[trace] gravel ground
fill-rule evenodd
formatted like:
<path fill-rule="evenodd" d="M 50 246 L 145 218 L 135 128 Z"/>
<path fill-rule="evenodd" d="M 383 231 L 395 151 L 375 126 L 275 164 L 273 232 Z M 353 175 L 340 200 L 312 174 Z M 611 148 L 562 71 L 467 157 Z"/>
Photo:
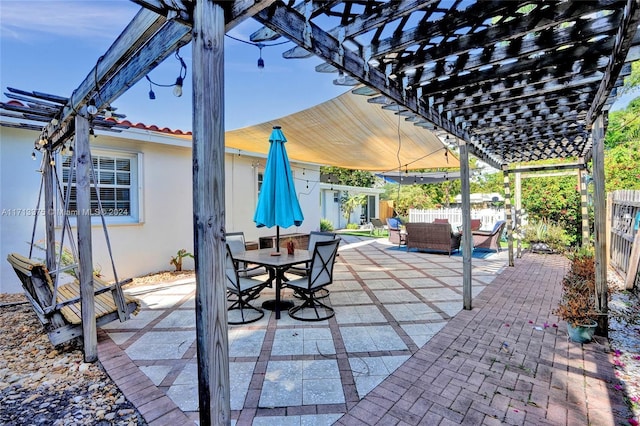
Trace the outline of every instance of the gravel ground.
<path fill-rule="evenodd" d="M 113 425 L 122 426 L 146 424 L 139 412 L 128 402 L 106 374 L 99 363 L 83 363 L 81 343 L 77 341 L 55 348 L 51 345 L 29 304 L 13 304 L 26 300 L 22 294 L 0 294 L 0 425 Z M 624 392 L 635 417 L 629 420 L 629 425 L 638 425 L 640 420 L 640 324 L 630 324 L 612 319 L 610 323 L 610 341 L 614 354 L 614 366 L 619 382 L 615 386 L 620 392 Z M 637 321 L 640 304 L 635 294 L 618 291 L 613 294 L 610 306 L 618 310 L 636 308 L 631 314 Z M 168 282 L 188 276 L 193 272 L 187 271 L 183 273 L 167 272 L 135 279 L 131 286 Z M 614 285 L 619 286 L 615 273 L 611 273 Z"/>
<path fill-rule="evenodd" d="M 629 425 L 636 426 L 640 424 L 640 301 L 637 293 L 622 291 L 624 287 L 621 281 L 614 272 L 609 274 L 613 286 L 619 290 L 613 293 L 609 306 L 610 310 L 617 312 L 627 311 L 626 320 L 614 317 L 610 320 L 609 329 L 609 337 L 610 345 L 614 353 L 614 366 L 619 383 L 614 385 L 617 390 L 625 393 L 626 400 L 632 411 L 634 417 L 629 421 Z"/>
<path fill-rule="evenodd" d="M 2 305 L 18 298 L 13 295 L 0 295 L 0 424 L 7 425 L 145 425 L 144 420 L 108 377 L 99 363 L 84 363 L 80 344 L 76 342 L 54 348 L 43 331 L 42 326 L 28 304 L 14 305 Z"/>

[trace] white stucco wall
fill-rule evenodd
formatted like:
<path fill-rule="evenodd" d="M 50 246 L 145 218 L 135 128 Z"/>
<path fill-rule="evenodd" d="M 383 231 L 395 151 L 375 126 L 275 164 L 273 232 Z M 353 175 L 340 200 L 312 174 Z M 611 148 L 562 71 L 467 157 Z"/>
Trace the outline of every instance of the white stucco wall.
<path fill-rule="evenodd" d="M 137 129 L 131 129 L 118 134 L 103 133 L 92 139 L 93 149 L 108 150 L 120 150 L 142 154 L 139 179 L 141 222 L 133 224 L 109 224 L 109 236 L 119 279 L 165 270 L 174 270 L 168 261 L 181 247 L 193 253 L 191 139 Z M 29 245 L 34 218 L 29 213 L 35 209 L 40 181 L 40 154 L 37 161 L 31 160 L 31 151 L 37 132 L 0 127 L 0 211 L 4 212 L 0 218 L 0 293 L 15 293 L 23 291 L 15 273 L 5 259 L 8 253 L 15 252 L 28 255 Z M 265 157 L 227 153 L 225 159 L 225 179 L 226 231 L 243 231 L 248 241 L 257 240 L 259 236 L 274 235 L 276 229 L 256 228 L 253 217 L 257 201 L 257 173 L 265 164 Z M 281 229 L 281 234 L 318 230 L 320 221 L 319 196 L 319 167 L 292 163 L 296 187 L 305 219 L 302 226 Z M 109 280 L 113 276 L 102 227 L 98 219 L 92 229 L 94 265 L 101 267 L 102 272 Z M 44 239 L 44 218 L 40 216 L 36 241 Z M 184 269 L 193 269 L 193 259 L 185 258 Z M 44 258 L 44 253 L 37 252 L 34 257 Z"/>
<path fill-rule="evenodd" d="M 0 292 L 11 293 L 22 292 L 20 283 L 15 273 L 6 260 L 7 256 L 10 252 L 17 252 L 28 254 L 34 220 L 33 214 L 36 208 L 41 176 L 36 170 L 40 168 L 40 161 L 33 161 L 31 157 L 31 148 L 38 135 L 37 132 L 0 127 L 0 274 Z"/>
<path fill-rule="evenodd" d="M 259 237 L 273 235 L 277 232 L 274 228 L 257 228 L 253 220 L 255 209 L 257 205 L 258 190 L 257 186 L 258 178 L 258 173 L 263 171 L 266 161 L 264 156 L 258 157 L 228 153 L 225 160 L 226 171 L 225 194 L 225 202 L 228 207 L 226 218 L 226 227 L 228 232 L 243 231 L 247 241 L 257 241 Z M 281 235 L 292 233 L 306 233 L 319 229 L 320 225 L 319 192 L 319 167 L 292 162 L 291 166 L 298 197 L 304 217 L 303 223 L 300 227 L 280 228 Z"/>

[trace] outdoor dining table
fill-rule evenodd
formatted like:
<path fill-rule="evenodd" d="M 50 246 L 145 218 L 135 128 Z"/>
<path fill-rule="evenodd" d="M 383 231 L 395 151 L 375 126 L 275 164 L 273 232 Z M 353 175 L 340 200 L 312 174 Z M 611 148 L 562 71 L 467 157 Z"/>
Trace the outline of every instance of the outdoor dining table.
<path fill-rule="evenodd" d="M 248 263 L 264 266 L 269 272 L 270 276 L 275 278 L 275 301 L 267 301 L 263 303 L 263 308 L 276 311 L 276 319 L 280 319 L 281 299 L 280 295 L 284 273 L 292 266 L 306 263 L 311 261 L 312 255 L 311 251 L 300 249 L 296 249 L 293 254 L 288 254 L 286 248 L 282 248 L 278 255 L 274 255 L 276 248 L 264 248 L 266 249 L 252 250 L 235 253 L 233 256 L 235 260 Z"/>

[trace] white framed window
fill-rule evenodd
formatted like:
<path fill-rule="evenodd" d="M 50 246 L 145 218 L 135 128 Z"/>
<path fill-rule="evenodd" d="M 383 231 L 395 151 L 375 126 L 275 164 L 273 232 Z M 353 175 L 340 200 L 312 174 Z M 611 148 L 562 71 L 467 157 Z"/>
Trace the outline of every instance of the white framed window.
<path fill-rule="evenodd" d="M 134 152 L 102 150 L 92 150 L 93 169 L 95 176 L 91 175 L 91 215 L 99 218 L 101 205 L 103 215 L 108 223 L 137 223 L 141 221 L 140 193 L 139 178 L 142 161 L 142 154 Z M 66 197 L 72 166 L 72 156 L 62 156 L 61 171 L 64 197 Z M 71 185 L 70 199 L 68 209 L 69 216 L 73 217 L 77 215 L 76 190 L 76 170 L 74 170 Z"/>
<path fill-rule="evenodd" d="M 259 198 L 264 178 L 264 172 L 263 170 L 259 170 L 257 173 L 257 186 L 256 203 Z"/>

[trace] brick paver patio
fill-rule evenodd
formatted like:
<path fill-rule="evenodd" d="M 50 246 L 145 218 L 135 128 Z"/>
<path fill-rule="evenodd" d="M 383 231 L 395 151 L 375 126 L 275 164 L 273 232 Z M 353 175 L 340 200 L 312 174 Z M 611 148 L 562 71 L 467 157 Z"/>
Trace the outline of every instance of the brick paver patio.
<path fill-rule="evenodd" d="M 300 323 L 283 314 L 281 321 L 268 314 L 259 322 L 229 328 L 232 424 L 245 425 L 418 425 L 501 425 L 621 425 L 630 417 L 621 392 L 616 391 L 612 356 L 604 338 L 585 346 L 568 341 L 565 328 L 551 313 L 560 295 L 560 281 L 568 265 L 562 256 L 525 255 L 512 267 L 506 267 L 506 253 L 473 260 L 474 298 L 471 311 L 462 311 L 462 257 L 401 251 L 379 240 L 344 237 L 330 297 L 337 316 L 318 323 Z M 115 382 L 151 425 L 192 424 L 198 420 L 195 356 L 194 283 L 186 282 L 139 294 L 144 304 L 139 315 L 127 323 L 111 325 L 100 332 L 99 359 Z M 266 292 L 264 300 L 274 296 Z"/>

